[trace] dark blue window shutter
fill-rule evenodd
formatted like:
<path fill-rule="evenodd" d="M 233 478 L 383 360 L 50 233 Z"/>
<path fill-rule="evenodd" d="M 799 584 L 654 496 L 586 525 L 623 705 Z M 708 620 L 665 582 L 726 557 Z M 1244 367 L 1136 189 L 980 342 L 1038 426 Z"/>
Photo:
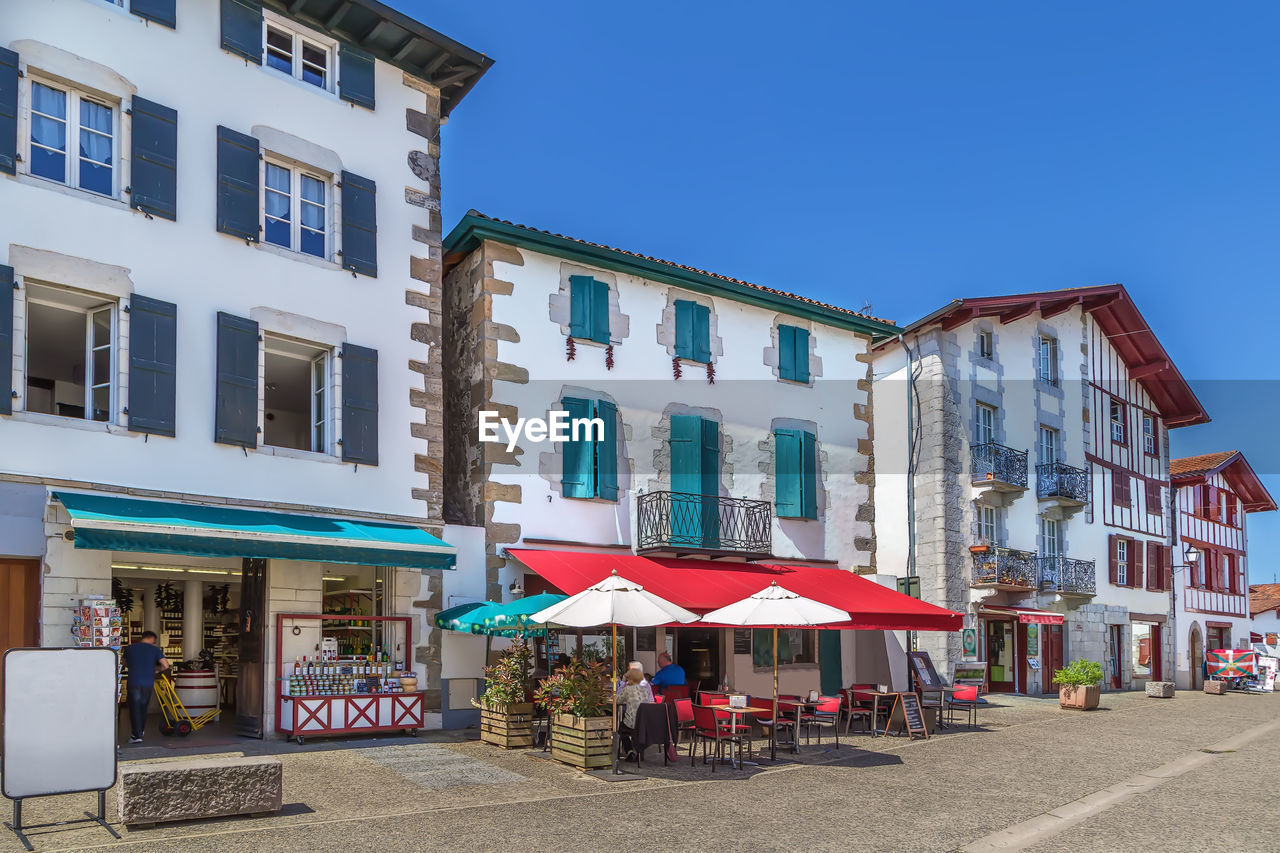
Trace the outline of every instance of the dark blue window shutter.
<path fill-rule="evenodd" d="M 217 318 L 215 441 L 247 447 L 257 447 L 259 347 L 259 328 L 255 321 L 219 312 Z"/>
<path fill-rule="evenodd" d="M 800 328 L 793 328 L 794 345 L 793 352 L 793 367 L 794 381 L 808 383 L 810 378 L 809 371 L 809 330 Z"/>
<path fill-rule="evenodd" d="M 221 0 L 221 44 L 222 48 L 251 62 L 261 65 L 263 49 L 263 14 L 261 0 Z"/>
<path fill-rule="evenodd" d="M 217 132 L 217 231 L 255 242 L 259 241 L 260 177 L 258 139 L 218 125 Z"/>
<path fill-rule="evenodd" d="M 177 131 L 177 111 L 136 96 L 132 100 L 132 181 L 129 206 L 155 216 L 176 221 Z"/>
<path fill-rule="evenodd" d="M 18 72 L 19 57 L 17 53 L 9 49 L 0 47 L 0 171 L 11 175 L 16 174 L 16 167 L 18 147 L 17 112 L 19 77 Z"/>
<path fill-rule="evenodd" d="M 802 517 L 802 504 L 801 437 L 798 431 L 780 429 L 775 431 L 775 457 L 774 461 L 775 481 L 775 512 L 778 517 Z"/>
<path fill-rule="evenodd" d="M 342 224 L 342 268 L 372 277 L 377 277 L 376 183 L 372 180 L 344 171 L 341 176 Z"/>
<path fill-rule="evenodd" d="M 710 310 L 707 306 L 695 304 L 693 308 L 693 360 L 704 363 L 710 363 L 711 359 L 709 322 Z"/>
<path fill-rule="evenodd" d="M 808 519 L 817 519 L 817 462 L 816 437 L 813 433 L 802 432 L 801 439 L 801 516 Z"/>
<path fill-rule="evenodd" d="M 795 380 L 794 366 L 796 346 L 795 335 L 796 328 L 785 324 L 779 324 L 778 329 L 779 355 L 779 378 L 787 380 Z"/>
<path fill-rule="evenodd" d="M 579 398 L 566 397 L 561 400 L 561 406 L 567 413 L 570 420 L 570 439 L 561 444 L 563 456 L 561 484 L 563 496 L 569 498 L 588 498 L 596 496 L 594 470 L 594 449 L 591 442 L 585 440 L 585 434 L 580 431 L 578 440 L 573 439 L 573 421 L 580 419 L 591 419 L 593 410 L 590 400 Z"/>
<path fill-rule="evenodd" d="M 128 428 L 132 431 L 172 436 L 176 435 L 176 347 L 177 309 L 175 304 L 135 294 L 130 299 L 129 324 L 129 361 Z"/>
<path fill-rule="evenodd" d="M 371 110 L 375 109 L 375 61 L 373 55 L 346 43 L 341 43 L 339 54 L 340 69 L 339 84 L 339 94 L 342 99 Z"/>
<path fill-rule="evenodd" d="M 12 267 L 0 264 L 0 414 L 12 414 L 12 389 L 14 303 L 17 294 L 14 288 L 15 273 Z"/>
<path fill-rule="evenodd" d="M 369 465 L 378 465 L 378 354 L 376 350 L 347 343 L 342 346 L 342 460 Z"/>
<path fill-rule="evenodd" d="M 591 309 L 592 285 L 593 279 L 589 276 L 575 276 L 570 276 L 570 320 L 570 333 L 572 337 L 585 340 L 591 338 Z"/>
<path fill-rule="evenodd" d="M 590 340 L 608 345 L 610 341 L 609 314 L 609 288 L 607 282 L 592 279 L 591 292 L 591 331 Z"/>
<path fill-rule="evenodd" d="M 134 15 L 155 22 L 176 30 L 176 0 L 130 0 L 130 10 Z"/>
<path fill-rule="evenodd" d="M 686 300 L 676 300 L 675 305 L 675 341 L 676 355 L 683 359 L 694 359 L 694 310 L 697 304 Z"/>
<path fill-rule="evenodd" d="M 620 449 L 618 438 L 618 414 L 616 406 L 608 401 L 601 400 L 596 402 L 595 416 L 603 421 L 604 428 L 601 440 L 596 443 L 596 466 L 599 497 L 613 501 L 618 500 L 618 460 Z"/>

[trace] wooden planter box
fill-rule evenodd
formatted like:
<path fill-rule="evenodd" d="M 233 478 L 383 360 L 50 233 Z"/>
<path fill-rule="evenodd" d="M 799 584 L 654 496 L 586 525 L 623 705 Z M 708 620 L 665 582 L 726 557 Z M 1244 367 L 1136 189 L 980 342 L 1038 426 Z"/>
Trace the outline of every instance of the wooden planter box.
<path fill-rule="evenodd" d="M 1067 709 L 1090 710 L 1098 708 L 1100 698 L 1100 687 L 1096 685 L 1089 685 L 1085 686 L 1060 686 L 1060 707 Z"/>
<path fill-rule="evenodd" d="M 569 714 L 555 714 L 552 719 L 552 741 L 551 754 L 554 759 L 582 770 L 591 770 L 612 766 L 612 718 L 608 716 L 598 717 L 580 717 Z"/>
<path fill-rule="evenodd" d="M 509 749 L 525 748 L 533 745 L 533 704 L 527 703 L 495 704 L 481 703 L 481 741 Z"/>

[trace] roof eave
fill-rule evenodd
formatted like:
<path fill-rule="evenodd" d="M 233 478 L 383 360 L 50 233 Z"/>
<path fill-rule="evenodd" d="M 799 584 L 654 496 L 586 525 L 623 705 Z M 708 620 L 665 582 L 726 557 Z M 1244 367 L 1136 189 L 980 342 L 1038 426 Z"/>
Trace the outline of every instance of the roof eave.
<path fill-rule="evenodd" d="M 444 242 L 446 270 L 459 256 L 471 253 L 483 240 L 489 239 L 572 260 L 585 260 L 602 267 L 711 295 L 729 296 L 735 300 L 850 330 L 877 340 L 897 335 L 900 331 L 898 326 L 869 318 L 838 311 L 749 287 L 660 261 L 634 256 L 609 247 L 593 245 L 469 213 L 450 231 Z"/>

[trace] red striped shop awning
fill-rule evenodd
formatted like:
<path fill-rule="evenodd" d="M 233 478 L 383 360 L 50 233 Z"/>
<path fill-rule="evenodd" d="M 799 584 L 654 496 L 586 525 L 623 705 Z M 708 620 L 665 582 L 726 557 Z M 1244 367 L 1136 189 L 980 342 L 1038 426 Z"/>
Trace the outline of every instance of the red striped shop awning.
<path fill-rule="evenodd" d="M 850 613 L 850 621 L 821 626 L 834 629 L 958 631 L 962 626 L 962 615 L 897 592 L 847 570 L 797 566 L 735 563 L 729 564 L 704 560 L 651 558 L 624 553 L 596 553 L 510 548 L 506 552 L 565 593 L 573 595 L 609 576 L 612 571 L 661 597 L 690 610 L 703 614 L 747 597 L 768 587 L 775 580 L 788 590 Z"/>
<path fill-rule="evenodd" d="M 979 616 L 1009 616 L 1016 617 L 1019 622 L 1025 624 L 1046 624 L 1059 625 L 1064 623 L 1064 616 L 1055 612 L 1015 606 L 986 606 L 981 608 L 979 612 Z"/>

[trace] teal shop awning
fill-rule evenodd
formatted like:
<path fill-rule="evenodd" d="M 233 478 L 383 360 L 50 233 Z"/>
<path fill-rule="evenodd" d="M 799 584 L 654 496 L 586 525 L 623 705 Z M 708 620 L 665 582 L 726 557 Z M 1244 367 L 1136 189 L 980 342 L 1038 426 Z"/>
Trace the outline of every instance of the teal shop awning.
<path fill-rule="evenodd" d="M 370 521 L 355 521 L 325 516 L 290 514 L 222 506 L 208 506 L 81 493 L 58 492 L 54 494 L 71 516 L 76 548 L 217 557 L 265 558 L 428 569 L 453 569 L 457 549 L 421 529 L 412 526 Z"/>

